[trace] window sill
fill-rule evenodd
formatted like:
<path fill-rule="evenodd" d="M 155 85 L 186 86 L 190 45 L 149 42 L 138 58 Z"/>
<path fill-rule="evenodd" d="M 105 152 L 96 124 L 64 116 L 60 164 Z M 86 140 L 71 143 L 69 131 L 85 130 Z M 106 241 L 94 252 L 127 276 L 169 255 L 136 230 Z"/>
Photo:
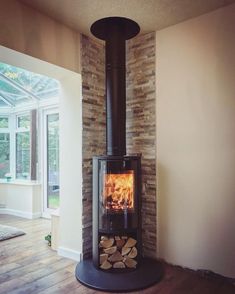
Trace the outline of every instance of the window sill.
<path fill-rule="evenodd" d="M 18 185 L 29 186 L 41 185 L 41 183 L 37 182 L 38 181 L 22 180 L 14 180 L 8 181 L 4 179 L 0 179 L 0 184 Z"/>

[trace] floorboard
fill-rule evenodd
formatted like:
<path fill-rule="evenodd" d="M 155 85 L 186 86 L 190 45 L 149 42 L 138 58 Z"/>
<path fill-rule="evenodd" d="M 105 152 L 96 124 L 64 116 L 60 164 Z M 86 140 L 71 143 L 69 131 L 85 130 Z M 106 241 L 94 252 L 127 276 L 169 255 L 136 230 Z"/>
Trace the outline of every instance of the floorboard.
<path fill-rule="evenodd" d="M 44 238 L 50 231 L 50 221 L 45 219 L 30 220 L 13 216 L 0 214 L 0 224 L 14 226 L 26 231 L 26 235 L 21 236 L 0 242 L 0 294 L 38 294 L 50 294 L 55 293 L 60 294 L 104 294 L 105 292 L 96 291 L 88 288 L 80 284 L 76 279 L 74 275 L 76 264 L 77 263 L 69 259 L 58 256 L 57 253 L 50 248 Z M 164 269 L 165 273 L 162 281 L 150 288 L 132 293 L 137 294 L 218 294 L 235 294 L 235 286 L 226 280 L 219 277 L 204 277 L 193 271 L 170 265 L 164 263 Z"/>

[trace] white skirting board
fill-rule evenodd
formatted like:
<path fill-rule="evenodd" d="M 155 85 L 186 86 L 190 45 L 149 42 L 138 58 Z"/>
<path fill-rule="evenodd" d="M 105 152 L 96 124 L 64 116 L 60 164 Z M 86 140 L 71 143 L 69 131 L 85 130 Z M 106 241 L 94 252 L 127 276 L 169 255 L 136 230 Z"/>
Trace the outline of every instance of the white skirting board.
<path fill-rule="evenodd" d="M 63 257 L 69 258 L 73 260 L 78 261 L 78 262 L 81 261 L 82 255 L 79 251 L 76 251 L 68 248 L 60 247 L 59 247 L 57 251 L 58 255 L 59 255 Z"/>
<path fill-rule="evenodd" d="M 39 218 L 43 215 L 42 214 L 41 212 L 33 213 L 25 212 L 17 210 L 10 209 L 4 208 L 0 208 L 0 214 L 6 214 L 22 217 L 22 218 L 33 219 Z"/>

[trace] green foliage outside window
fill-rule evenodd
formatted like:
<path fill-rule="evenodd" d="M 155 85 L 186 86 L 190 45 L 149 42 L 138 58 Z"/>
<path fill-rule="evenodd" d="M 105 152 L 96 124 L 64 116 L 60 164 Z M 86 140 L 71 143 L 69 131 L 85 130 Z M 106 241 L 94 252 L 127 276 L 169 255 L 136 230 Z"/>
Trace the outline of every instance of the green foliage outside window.
<path fill-rule="evenodd" d="M 17 124 L 18 128 L 23 128 L 21 127 L 25 128 L 29 128 L 30 126 L 30 116 L 28 115 L 22 115 L 24 116 L 19 116 L 17 119 Z"/>
<path fill-rule="evenodd" d="M 10 172 L 10 138 L 9 133 L 0 133 L 0 178 L 5 178 L 5 174 Z"/>
<path fill-rule="evenodd" d="M 28 131 L 24 132 L 20 132 L 16 134 L 16 178 L 19 179 L 29 179 L 30 173 L 30 133 L 31 132 Z"/>
<path fill-rule="evenodd" d="M 8 128 L 8 117 L 0 117 L 0 128 Z"/>
<path fill-rule="evenodd" d="M 53 114 L 49 114 L 47 117 L 47 134 L 48 138 L 47 143 L 48 168 L 48 185 L 47 189 L 48 195 L 48 208 L 53 208 L 51 209 L 58 208 L 59 206 L 59 115 L 60 114 L 57 113 Z"/>

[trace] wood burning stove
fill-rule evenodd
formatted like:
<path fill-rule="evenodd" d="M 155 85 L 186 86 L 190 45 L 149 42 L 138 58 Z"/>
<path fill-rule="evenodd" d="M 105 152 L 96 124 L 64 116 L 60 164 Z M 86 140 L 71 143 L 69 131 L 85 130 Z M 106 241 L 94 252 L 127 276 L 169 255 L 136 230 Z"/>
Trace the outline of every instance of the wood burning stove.
<path fill-rule="evenodd" d="M 141 176 L 140 155 L 134 156 L 102 156 L 93 158 L 93 262 L 96 267 L 105 270 L 112 270 L 119 271 L 135 269 L 137 267 L 141 257 L 141 216 L 140 212 L 141 186 Z"/>
<path fill-rule="evenodd" d="M 131 20 L 118 17 L 113 17 L 100 20 L 94 23 L 91 28 L 91 32 L 97 37 L 106 41 L 106 119 L 107 131 L 106 136 L 107 156 L 93 157 L 93 261 L 95 266 L 103 270 L 120 270 L 135 269 L 141 256 L 141 242 L 140 238 L 141 232 L 140 213 L 141 169 L 140 156 L 126 156 L 126 102 L 125 79 L 126 72 L 125 67 L 125 44 L 126 40 L 133 37 L 138 34 L 140 29 L 137 23 Z"/>
<path fill-rule="evenodd" d="M 125 79 L 126 72 L 125 67 L 125 44 L 126 40 L 131 38 L 138 34 L 140 29 L 137 23 L 131 20 L 118 17 L 110 17 L 98 21 L 93 24 L 90 31 L 97 37 L 105 41 L 106 45 L 106 123 L 107 129 L 106 136 L 107 156 L 93 157 L 93 261 L 95 266 L 100 269 L 105 270 L 120 271 L 137 268 L 141 256 L 141 232 L 140 211 L 141 177 L 141 160 L 140 155 L 130 156 L 126 156 L 126 102 Z"/>
<path fill-rule="evenodd" d="M 93 156 L 93 243 L 92 260 L 85 260 L 79 263 L 76 269 L 76 276 L 79 281 L 92 288 L 107 291 L 124 291 L 140 289 L 151 285 L 160 279 L 162 272 L 159 264 L 154 260 L 142 258 L 141 225 L 141 154 L 131 155 L 126 155 L 126 92 L 125 46 L 125 42 L 139 33 L 140 29 L 138 24 L 132 20 L 120 17 L 109 17 L 96 21 L 91 27 L 91 31 L 96 37 L 105 41 L 106 71 L 106 156 Z"/>

